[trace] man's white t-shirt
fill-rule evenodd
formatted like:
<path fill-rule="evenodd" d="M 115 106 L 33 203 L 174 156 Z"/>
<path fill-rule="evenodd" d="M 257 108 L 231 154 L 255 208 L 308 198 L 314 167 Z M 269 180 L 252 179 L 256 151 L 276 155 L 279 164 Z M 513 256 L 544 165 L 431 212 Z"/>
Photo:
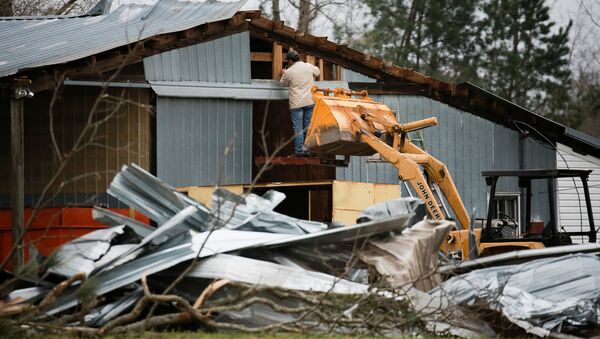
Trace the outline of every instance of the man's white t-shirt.
<path fill-rule="evenodd" d="M 307 106 L 314 104 L 312 97 L 311 89 L 314 83 L 314 78 L 320 75 L 320 71 L 319 68 L 311 64 L 300 61 L 297 61 L 290 67 L 284 71 L 280 81 L 282 86 L 289 86 L 289 105 L 291 109 Z"/>

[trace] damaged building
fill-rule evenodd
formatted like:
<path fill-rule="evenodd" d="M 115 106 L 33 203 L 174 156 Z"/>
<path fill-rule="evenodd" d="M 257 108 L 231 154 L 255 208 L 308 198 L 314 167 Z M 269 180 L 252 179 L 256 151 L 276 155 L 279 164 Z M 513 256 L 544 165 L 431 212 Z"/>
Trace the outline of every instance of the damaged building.
<path fill-rule="evenodd" d="M 0 40 L 9 47 L 0 51 L 0 238 L 3 264 L 14 251 L 24 251 L 25 261 L 52 258 L 53 266 L 40 265 L 35 279 L 2 274 L 15 288 L 0 299 L 0 318 L 18 316 L 34 309 L 40 325 L 82 313 L 71 333 L 101 335 L 118 327 L 112 321 L 155 297 L 150 291 L 172 291 L 153 321 L 168 314 L 185 323 L 193 319 L 211 329 L 268 329 L 275 324 L 342 333 L 372 334 L 371 314 L 381 317 L 376 335 L 399 336 L 432 333 L 465 337 L 508 334 L 493 318 L 502 317 L 523 332 L 543 336 L 593 331 L 598 327 L 596 282 L 600 272 L 582 268 L 598 262 L 594 223 L 600 203 L 595 182 L 598 174 L 585 164 L 600 164 L 600 141 L 550 120 L 469 83 L 450 83 L 398 66 L 327 39 L 302 32 L 262 16 L 260 11 L 241 11 L 244 1 L 191 2 L 178 0 L 134 1 L 101 0 L 86 16 L 0 17 Z M 502 214 L 519 226 L 534 222 L 580 232 L 582 245 L 504 249 L 500 254 L 473 258 L 471 245 L 458 260 L 441 248 L 457 225 L 453 220 L 426 220 L 427 209 L 409 186 L 399 180 L 398 171 L 380 155 L 324 158 L 292 158 L 293 148 L 287 89 L 279 83 L 287 52 L 292 49 L 321 70 L 316 86 L 361 94 L 361 104 L 377 102 L 400 124 L 434 117 L 438 124 L 408 133 L 409 141 L 445 164 L 470 215 L 490 223 Z M 337 309 L 323 310 L 344 321 L 327 323 L 320 312 L 295 318 L 304 308 L 341 295 Z M 91 279 L 98 304 L 83 305 L 80 290 Z M 258 287 L 256 301 L 243 307 L 225 303 L 238 293 L 252 296 Z M 12 247 L 26 225 L 24 247 Z M 464 316 L 481 310 L 493 312 L 495 317 Z M 582 178 L 585 194 L 579 195 L 579 186 L 569 176 Z M 502 177 L 518 170 L 526 170 L 524 178 Z M 398 313 L 370 305 L 371 300 L 387 305 Z M 179 276 L 177 288 L 169 286 Z"/>
<path fill-rule="evenodd" d="M 23 80 L 35 96 L 14 101 L 22 102 L 23 131 L 23 195 L 26 208 L 33 208 L 59 166 L 49 141 L 51 123 L 56 144 L 61 151 L 73 145 L 90 109 L 98 116 L 117 109 L 98 132 L 99 141 L 80 150 L 61 173 L 61 191 L 48 199 L 46 207 L 63 208 L 67 216 L 76 207 L 99 205 L 132 213 L 104 191 L 121 164 L 136 163 L 194 198 L 206 202 L 216 184 L 239 194 L 250 187 L 259 193 L 275 187 L 289 197 L 278 210 L 300 218 L 329 222 L 353 222 L 366 206 L 408 193 L 399 183 L 396 169 L 374 157 L 354 157 L 346 167 L 324 166 L 314 161 L 287 161 L 284 156 L 292 153 L 291 143 L 282 148 L 268 170 L 262 171 L 265 156 L 293 135 L 288 113 L 287 90 L 278 84 L 286 52 L 291 47 L 322 70 L 316 85 L 367 91 L 373 99 L 389 105 L 401 122 L 436 116 L 439 124 L 412 136 L 422 148 L 448 165 L 467 209 L 477 208 L 477 217 L 485 217 L 489 189 L 481 176 L 482 171 L 557 167 L 556 142 L 591 157 L 600 156 L 599 141 L 540 116 L 469 83 L 451 84 L 389 63 L 321 37 L 312 36 L 261 16 L 257 11 L 238 12 L 242 3 L 183 4 L 173 0 L 150 5 L 121 5 L 108 1 L 99 3 L 92 14 L 73 17 L 1 18 L 3 40 L 13 47 L 4 51 L 0 67 L 4 88 L 1 105 L 6 113 L 10 110 L 9 92 Z M 522 191 L 515 179 L 498 183 L 499 209 L 517 220 L 524 220 Z M 1 206 L 8 212 L 10 204 L 10 125 L 10 114 L 2 115 Z M 533 215 L 544 222 L 550 219 L 546 203 L 533 201 Z M 123 99 L 118 104 L 96 100 L 100 91 Z M 42 37 L 24 45 L 16 43 L 28 34 Z M 545 185 L 534 186 L 534 194 L 549 196 Z M 181 6 L 186 15 L 171 11 L 174 6 Z M 3 213 L 4 228 L 11 214 Z M 51 107 L 54 120 L 48 120 Z"/>

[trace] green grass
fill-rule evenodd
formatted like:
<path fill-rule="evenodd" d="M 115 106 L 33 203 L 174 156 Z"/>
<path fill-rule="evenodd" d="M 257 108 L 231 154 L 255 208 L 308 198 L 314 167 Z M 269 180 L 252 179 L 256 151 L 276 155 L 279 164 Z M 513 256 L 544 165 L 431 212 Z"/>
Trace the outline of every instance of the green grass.
<path fill-rule="evenodd" d="M 190 338 L 215 339 L 308 339 L 312 338 L 327 339 L 354 339 L 358 338 L 373 339 L 383 339 L 387 337 L 371 336 L 359 336 L 341 335 L 329 334 L 309 333 L 305 334 L 291 333 L 271 333 L 267 332 L 263 333 L 224 332 L 214 333 L 208 333 L 199 331 L 195 332 L 174 331 L 170 332 L 154 332 L 134 333 L 123 335 L 111 335 L 104 338 L 117 339 L 131 339 L 135 338 L 148 339 L 186 339 Z M 442 338 L 428 335 L 426 336 L 417 338 Z M 46 337 L 43 339 L 55 339 Z"/>
<path fill-rule="evenodd" d="M 350 339 L 359 338 L 376 339 L 383 338 L 385 337 L 365 336 L 353 336 L 335 335 L 311 333 L 307 334 L 285 333 L 253 333 L 231 332 L 208 333 L 199 331 L 197 332 L 146 332 L 142 334 L 138 333 L 132 333 L 127 335 L 109 336 L 105 338 L 116 339 L 128 339 L 132 338 L 151 339 L 186 339 L 190 338 L 223 339 L 307 339 L 311 338 L 330 339 Z"/>

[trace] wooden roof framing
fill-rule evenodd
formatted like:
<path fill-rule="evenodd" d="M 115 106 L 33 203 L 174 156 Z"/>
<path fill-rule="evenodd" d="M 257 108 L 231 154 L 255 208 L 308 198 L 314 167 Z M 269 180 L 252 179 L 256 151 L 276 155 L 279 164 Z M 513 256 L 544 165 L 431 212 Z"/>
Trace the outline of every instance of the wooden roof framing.
<path fill-rule="evenodd" d="M 412 94 L 420 94 L 472 113 L 517 131 L 530 130 L 532 136 L 545 144 L 549 138 L 553 143 L 560 142 L 583 154 L 591 154 L 600 158 L 600 140 L 587 136 L 583 138 L 574 134 L 573 130 L 504 99 L 471 83 L 452 83 L 433 78 L 409 68 L 400 67 L 383 60 L 328 40 L 327 37 L 320 37 L 297 31 L 280 21 L 274 21 L 261 16 L 250 19 L 249 30 L 254 37 L 283 44 L 378 80 L 376 84 L 360 84 L 360 86 L 379 93 Z M 531 131 L 532 127 L 538 131 Z"/>
<path fill-rule="evenodd" d="M 248 30 L 248 20 L 260 17 L 260 11 L 237 12 L 231 19 L 207 23 L 182 31 L 157 35 L 116 48 L 88 57 L 66 63 L 32 69 L 25 69 L 9 78 L 26 78 L 31 80 L 31 89 L 35 92 L 51 89 L 55 87 L 62 77 L 76 78 L 81 77 L 93 77 L 139 62 L 144 58 L 163 52 L 212 40 L 225 36 Z"/>
<path fill-rule="evenodd" d="M 570 132 L 569 128 L 508 101 L 470 83 L 455 84 L 436 79 L 409 68 L 399 67 L 391 63 L 321 37 L 297 31 L 280 21 L 274 21 L 261 16 L 261 11 L 240 11 L 230 19 L 207 23 L 183 31 L 157 35 L 97 54 L 93 56 L 72 61 L 68 63 L 23 70 L 7 79 L 9 83 L 15 78 L 25 78 L 31 80 L 31 88 L 34 92 L 54 88 L 62 75 L 71 78 L 97 76 L 101 73 L 109 72 L 140 61 L 146 57 L 166 51 L 184 47 L 244 31 L 248 31 L 255 37 L 289 46 L 319 58 L 378 80 L 378 84 L 360 84 L 374 91 L 401 94 L 420 94 L 472 113 L 515 130 L 528 129 L 526 125 L 533 126 L 554 142 L 561 142 L 579 152 L 600 157 L 600 140 L 587 136 L 583 138 Z M 536 132 L 531 135 L 545 141 Z M 521 127 L 516 126 L 515 122 L 522 123 Z"/>

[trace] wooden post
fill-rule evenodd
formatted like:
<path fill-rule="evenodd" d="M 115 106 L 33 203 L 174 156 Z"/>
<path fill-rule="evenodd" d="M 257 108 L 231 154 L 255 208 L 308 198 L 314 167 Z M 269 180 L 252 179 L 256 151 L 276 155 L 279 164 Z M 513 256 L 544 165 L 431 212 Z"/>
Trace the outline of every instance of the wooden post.
<path fill-rule="evenodd" d="M 276 80 L 280 79 L 282 75 L 282 66 L 283 62 L 282 57 L 282 45 L 281 45 L 277 43 L 273 43 L 273 49 L 272 56 L 273 54 L 272 69 L 272 78 Z"/>
<path fill-rule="evenodd" d="M 336 76 L 335 80 L 340 81 L 342 80 L 342 70 L 340 65 L 335 65 Z"/>
<path fill-rule="evenodd" d="M 12 210 L 12 246 L 16 249 L 13 256 L 13 272 L 17 272 L 17 270 L 23 266 L 24 262 L 23 234 L 24 230 L 23 224 L 24 208 L 24 164 L 23 133 L 23 99 L 13 97 L 10 104 L 11 134 L 11 155 L 10 186 L 10 203 Z"/>
<path fill-rule="evenodd" d="M 324 79 L 324 63 L 323 59 L 319 59 L 318 61 L 318 65 L 320 72 L 318 79 L 319 81 L 323 81 Z"/>

